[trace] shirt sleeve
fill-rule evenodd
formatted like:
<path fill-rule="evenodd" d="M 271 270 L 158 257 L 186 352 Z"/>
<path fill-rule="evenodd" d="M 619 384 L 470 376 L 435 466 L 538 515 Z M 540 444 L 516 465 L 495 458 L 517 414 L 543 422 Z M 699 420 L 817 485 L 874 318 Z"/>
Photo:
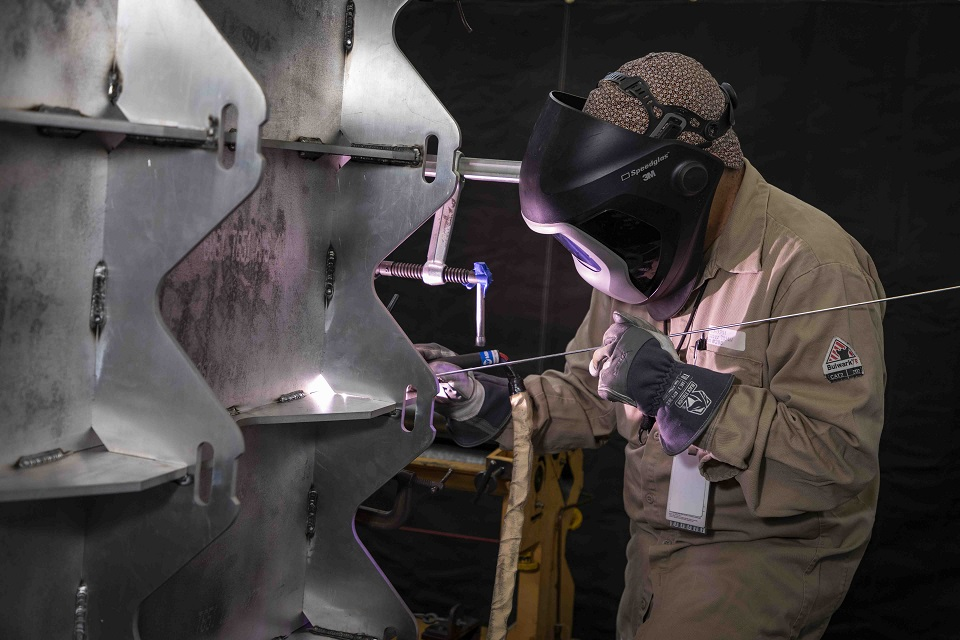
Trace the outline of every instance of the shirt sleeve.
<path fill-rule="evenodd" d="M 883 400 L 886 377 L 883 357 L 882 306 L 875 304 L 777 321 L 771 326 L 766 366 L 769 389 L 736 384 L 698 446 L 706 451 L 700 462 L 701 473 L 710 481 L 719 481 L 736 476 L 750 509 L 759 517 L 777 517 L 836 508 L 864 490 L 878 474 L 878 450 L 883 420 Z M 774 315 L 784 315 L 880 298 L 884 295 L 877 278 L 855 267 L 839 263 L 816 266 L 790 283 L 774 306 Z"/>
<path fill-rule="evenodd" d="M 552 453 L 581 448 L 595 448 L 607 440 L 616 427 L 615 403 L 600 398 L 597 391 L 598 379 L 589 374 L 588 367 L 593 351 L 567 355 L 564 372 L 550 370 L 541 375 L 527 376 L 524 382 L 531 399 L 533 423 L 533 443 L 536 453 Z M 589 311 L 571 342 L 567 346 L 568 351 L 600 346 L 604 333 L 611 323 L 612 304 L 609 297 L 594 291 Z M 504 448 L 512 448 L 513 432 L 511 423 L 497 439 Z"/>

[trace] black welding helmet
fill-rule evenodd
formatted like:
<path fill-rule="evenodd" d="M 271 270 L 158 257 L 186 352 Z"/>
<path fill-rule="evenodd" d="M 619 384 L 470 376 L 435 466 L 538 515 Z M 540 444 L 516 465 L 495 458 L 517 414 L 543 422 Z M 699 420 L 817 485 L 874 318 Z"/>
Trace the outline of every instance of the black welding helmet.
<path fill-rule="evenodd" d="M 520 168 L 520 208 L 527 226 L 539 233 L 553 235 L 573 256 L 578 273 L 595 288 L 622 302 L 643 305 L 656 320 L 669 319 L 681 309 L 693 289 L 702 265 L 703 242 L 712 201 L 725 164 L 699 146 L 675 139 L 679 134 L 692 128 L 709 144 L 732 125 L 735 96 L 727 84 L 722 87 L 728 101 L 721 120 L 710 121 L 680 107 L 664 106 L 653 100 L 642 80 L 613 73 L 604 78 L 637 95 L 660 112 L 658 118 L 651 117 L 648 135 L 642 135 L 584 113 L 585 98 L 555 91 L 551 92 L 534 129 Z"/>

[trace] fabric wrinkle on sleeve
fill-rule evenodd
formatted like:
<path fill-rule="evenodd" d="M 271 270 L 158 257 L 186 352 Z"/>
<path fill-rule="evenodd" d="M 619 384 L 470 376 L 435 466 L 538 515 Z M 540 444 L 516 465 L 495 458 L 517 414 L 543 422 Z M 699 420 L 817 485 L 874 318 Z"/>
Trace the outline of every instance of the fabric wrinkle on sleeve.
<path fill-rule="evenodd" d="M 878 474 L 878 449 L 883 420 L 883 395 L 886 377 L 883 359 L 882 307 L 876 304 L 778 321 L 773 327 L 766 354 L 769 389 L 736 384 L 698 446 L 707 451 L 700 461 L 701 474 L 712 482 L 736 477 L 752 512 L 761 517 L 777 517 L 836 508 L 865 489 Z M 827 263 L 806 272 L 789 285 L 772 315 L 782 315 L 879 298 L 885 295 L 875 275 L 842 263 Z M 862 363 L 862 376 L 830 382 L 824 371 L 824 362 L 836 337 L 849 343 Z"/>

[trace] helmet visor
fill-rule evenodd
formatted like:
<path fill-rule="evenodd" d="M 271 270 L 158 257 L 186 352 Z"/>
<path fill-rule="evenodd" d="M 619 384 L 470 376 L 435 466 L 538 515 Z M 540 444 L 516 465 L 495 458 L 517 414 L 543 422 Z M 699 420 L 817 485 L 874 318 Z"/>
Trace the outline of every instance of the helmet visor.
<path fill-rule="evenodd" d="M 662 251 L 662 241 L 660 232 L 654 227 L 628 214 L 615 210 L 606 210 L 577 225 L 578 228 L 608 248 L 626 263 L 628 275 L 633 285 L 646 297 L 650 297 L 660 284 L 663 274 L 658 275 Z"/>

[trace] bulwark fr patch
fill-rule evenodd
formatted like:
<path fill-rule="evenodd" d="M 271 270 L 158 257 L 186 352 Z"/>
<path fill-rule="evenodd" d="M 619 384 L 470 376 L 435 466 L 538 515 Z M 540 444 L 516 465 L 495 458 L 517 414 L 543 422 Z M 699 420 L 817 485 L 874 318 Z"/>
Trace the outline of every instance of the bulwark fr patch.
<path fill-rule="evenodd" d="M 823 362 L 823 372 L 827 380 L 832 383 L 852 378 L 863 376 L 863 367 L 860 359 L 848 342 L 835 336 Z"/>

